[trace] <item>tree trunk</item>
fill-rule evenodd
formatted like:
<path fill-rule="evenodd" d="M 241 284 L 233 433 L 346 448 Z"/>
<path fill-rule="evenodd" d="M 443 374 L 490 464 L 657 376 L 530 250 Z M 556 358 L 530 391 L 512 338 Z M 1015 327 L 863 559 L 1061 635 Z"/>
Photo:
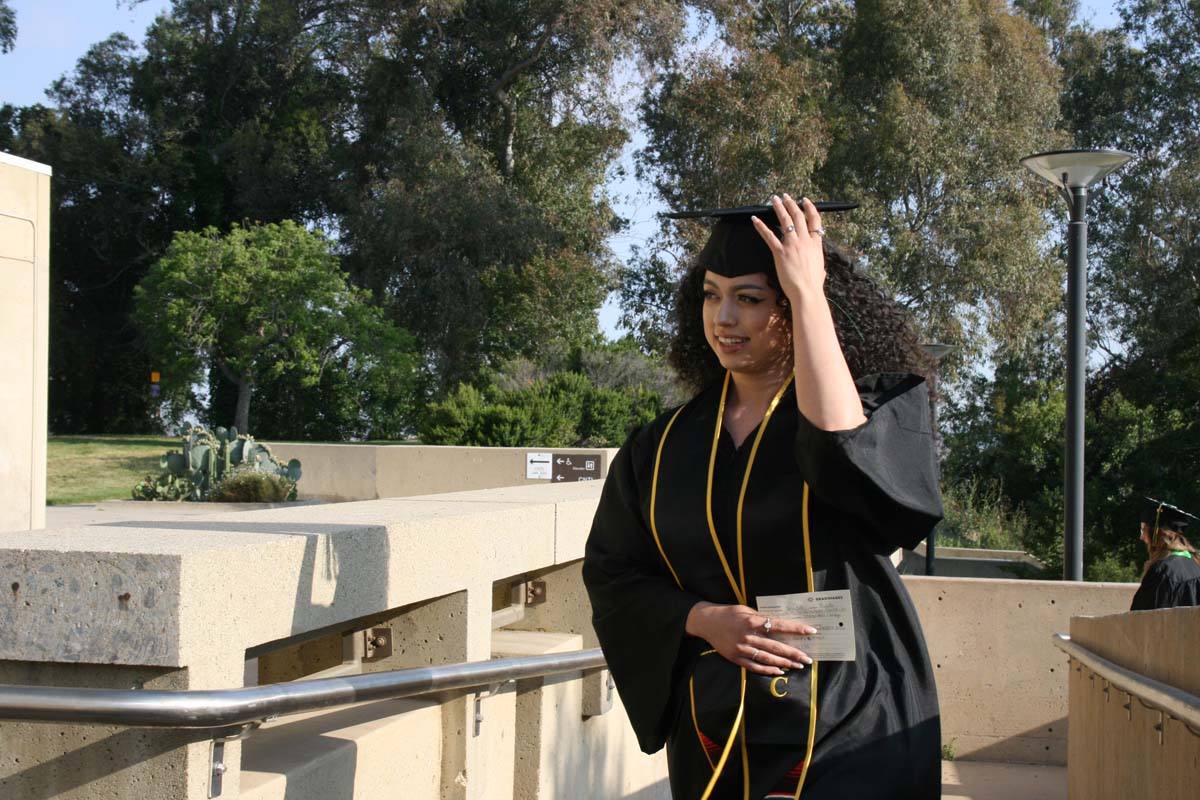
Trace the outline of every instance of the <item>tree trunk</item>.
<path fill-rule="evenodd" d="M 248 380 L 237 380 L 238 391 L 235 414 L 234 426 L 236 427 L 239 434 L 247 434 L 249 429 L 248 422 L 249 407 L 253 391 L 253 383 Z"/>

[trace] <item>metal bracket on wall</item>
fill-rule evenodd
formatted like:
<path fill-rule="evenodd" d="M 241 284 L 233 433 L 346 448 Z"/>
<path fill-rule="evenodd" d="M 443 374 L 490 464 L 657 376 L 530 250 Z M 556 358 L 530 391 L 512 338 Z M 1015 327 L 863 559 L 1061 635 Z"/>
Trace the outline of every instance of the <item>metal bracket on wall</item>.
<path fill-rule="evenodd" d="M 367 663 L 380 661 L 392 655 L 392 644 L 393 638 L 391 628 L 387 626 L 380 626 L 361 631 L 363 638 L 363 649 L 362 662 Z"/>
<path fill-rule="evenodd" d="M 214 731 L 211 750 L 211 768 L 208 798 L 220 797 L 223 790 L 223 776 L 228 770 L 228 766 L 225 761 L 225 743 L 246 738 L 250 733 L 262 725 L 263 720 Z"/>
<path fill-rule="evenodd" d="M 546 580 L 532 580 L 525 583 L 525 605 L 531 606 L 543 604 L 547 598 Z"/>
<path fill-rule="evenodd" d="M 504 686 L 513 681 L 503 681 L 503 682 L 492 684 L 486 688 L 474 693 L 473 736 L 477 737 L 480 735 L 482 723 L 484 719 L 482 704 L 484 698 L 497 694 Z"/>

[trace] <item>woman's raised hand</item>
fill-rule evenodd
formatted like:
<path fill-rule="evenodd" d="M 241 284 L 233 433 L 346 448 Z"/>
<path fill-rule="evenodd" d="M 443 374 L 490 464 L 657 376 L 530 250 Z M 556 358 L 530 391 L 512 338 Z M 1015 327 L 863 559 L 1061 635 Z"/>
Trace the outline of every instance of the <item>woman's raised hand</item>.
<path fill-rule="evenodd" d="M 803 623 L 781 619 L 771 619 L 768 626 L 768 618 L 751 608 L 740 605 L 724 605 L 701 601 L 691 608 L 686 623 L 686 631 L 707 641 L 727 660 L 752 672 L 767 675 L 777 675 L 788 669 L 802 669 L 813 661 L 805 652 L 769 637 L 767 633 L 778 634 L 810 635 L 816 633 L 816 629 Z"/>
<path fill-rule="evenodd" d="M 793 300 L 807 296 L 821 296 L 826 275 L 822 239 L 825 233 L 819 212 L 809 199 L 803 197 L 799 204 L 786 192 L 782 198 L 773 195 L 771 201 L 782 232 L 779 237 L 762 220 L 752 217 L 754 227 L 773 253 L 777 274 L 785 294 Z"/>

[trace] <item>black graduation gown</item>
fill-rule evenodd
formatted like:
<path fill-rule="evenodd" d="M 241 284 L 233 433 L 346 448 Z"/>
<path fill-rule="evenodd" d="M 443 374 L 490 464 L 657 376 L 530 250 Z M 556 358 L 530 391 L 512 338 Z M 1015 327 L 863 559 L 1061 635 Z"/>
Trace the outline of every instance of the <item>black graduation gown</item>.
<path fill-rule="evenodd" d="M 1147 572 L 1134 596 L 1130 611 L 1147 610 L 1176 607 L 1200 606 L 1200 567 L 1192 558 L 1169 555 L 1153 565 Z"/>
<path fill-rule="evenodd" d="M 940 724 L 934 677 L 915 610 L 888 556 L 897 547 L 911 548 L 926 536 L 942 515 L 925 384 L 916 376 L 882 375 L 857 382 L 869 421 L 852 431 L 828 432 L 814 428 L 797 410 L 793 387 L 784 394 L 756 454 L 743 512 L 744 562 L 747 598 L 807 591 L 802 525 L 805 482 L 810 487 L 809 523 L 815 591 L 847 589 L 852 593 L 856 630 L 857 660 L 819 664 L 815 746 L 803 790 L 803 798 L 927 798 L 940 796 Z M 660 464 L 655 519 L 663 550 L 683 586 L 679 588 L 650 531 L 649 512 L 656 451 L 671 413 L 635 432 L 614 459 L 587 544 L 583 572 L 593 607 L 593 623 L 641 748 L 650 754 L 667 744 L 671 787 L 676 800 L 700 798 L 719 754 L 705 754 L 699 733 L 720 747 L 726 743 L 738 706 L 741 670 L 684 630 L 687 613 L 697 601 L 737 602 L 714 548 L 705 515 L 706 478 L 721 389 L 719 382 L 687 403 L 670 429 Z M 752 799 L 759 800 L 805 757 L 809 725 L 810 669 L 788 672 L 785 699 L 770 691 L 771 678 L 748 673 L 744 719 Z M 722 430 L 715 467 L 712 498 L 714 522 L 733 573 L 737 577 L 736 505 L 754 434 L 738 449 Z M 743 798 L 743 753 L 736 742 L 712 798 Z"/>

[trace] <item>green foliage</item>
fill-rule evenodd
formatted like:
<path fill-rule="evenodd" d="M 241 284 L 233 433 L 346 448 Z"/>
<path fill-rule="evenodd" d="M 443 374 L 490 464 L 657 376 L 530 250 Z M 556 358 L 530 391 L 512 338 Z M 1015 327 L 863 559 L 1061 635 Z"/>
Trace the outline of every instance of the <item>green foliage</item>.
<path fill-rule="evenodd" d="M 771 190 L 860 201 L 856 214 L 826 221 L 832 236 L 865 254 L 871 273 L 915 311 L 929 340 L 956 346 L 947 371 L 983 355 L 985 336 L 1015 346 L 1041 328 L 1060 297 L 1058 260 L 1042 248 L 1051 196 L 1032 191 L 1018 159 L 1063 140 L 1054 129 L 1060 75 L 1037 28 L 999 2 L 946 3 L 933 0 L 879 0 L 809 4 L 724 0 L 710 4 L 726 50 L 681 63 L 648 89 L 641 110 L 650 141 L 638 160 L 643 174 L 654 179 L 661 198 L 673 208 L 761 202 Z M 663 238 L 627 274 L 622 297 L 626 313 L 648 347 L 661 342 L 661 311 L 678 270 L 705 235 L 702 226 L 667 223 Z"/>
<path fill-rule="evenodd" d="M 136 317 L 156 363 L 162 364 L 163 397 L 177 416 L 191 407 L 190 387 L 203 380 L 210 363 L 237 389 L 235 423 L 242 430 L 248 421 L 251 396 L 265 383 L 276 389 L 275 400 L 286 400 L 288 390 L 301 395 L 317 386 L 317 399 L 340 400 L 342 417 L 364 407 L 363 396 L 390 388 L 386 394 L 408 398 L 417 375 L 413 339 L 386 320 L 380 310 L 370 305 L 368 292 L 349 286 L 327 239 L 288 221 L 278 225 L 235 226 L 226 236 L 211 228 L 199 233 L 181 232 L 135 291 Z M 322 380 L 326 372 L 341 368 L 352 381 Z"/>
<path fill-rule="evenodd" d="M 243 465 L 232 469 L 216 483 L 206 499 L 212 502 L 244 502 L 267 503 L 289 501 L 296 499 L 296 484 L 286 476 L 263 472 L 255 468 Z"/>
<path fill-rule="evenodd" d="M 653 419 L 663 411 L 660 395 L 642 388 L 618 389 L 594 387 L 583 374 L 572 372 L 559 372 L 516 389 L 503 389 L 493 384 L 483 391 L 463 383 L 443 401 L 432 404 L 420 429 L 420 439 L 427 444 L 483 446 L 612 447 L 621 445 L 631 430 Z"/>
<path fill-rule="evenodd" d="M 17 34 L 16 16 L 7 0 L 0 0 L 0 53 L 6 53 L 11 51 L 15 45 Z"/>
<path fill-rule="evenodd" d="M 1027 533 L 1028 521 L 1025 514 L 1020 508 L 1010 509 L 1001 485 L 996 482 L 984 484 L 977 478 L 971 478 L 958 483 L 944 486 L 942 494 L 945 516 L 938 529 L 938 543 L 955 547 L 975 547 L 988 549 L 1023 550 Z"/>
<path fill-rule="evenodd" d="M 266 444 L 257 442 L 249 435 L 239 435 L 237 429 L 218 428 L 214 431 L 194 426 L 184 435 L 182 452 L 171 450 L 159 460 L 162 473 L 156 478 L 148 475 L 133 488 L 132 495 L 134 500 L 178 500 L 201 501 L 213 499 L 211 495 L 216 486 L 237 470 L 243 473 L 254 471 L 273 478 L 272 485 L 288 487 L 286 499 L 295 499 L 295 488 L 302 474 L 300 461 L 292 458 L 285 466 L 275 458 Z M 259 486 L 243 476 L 239 485 Z"/>

